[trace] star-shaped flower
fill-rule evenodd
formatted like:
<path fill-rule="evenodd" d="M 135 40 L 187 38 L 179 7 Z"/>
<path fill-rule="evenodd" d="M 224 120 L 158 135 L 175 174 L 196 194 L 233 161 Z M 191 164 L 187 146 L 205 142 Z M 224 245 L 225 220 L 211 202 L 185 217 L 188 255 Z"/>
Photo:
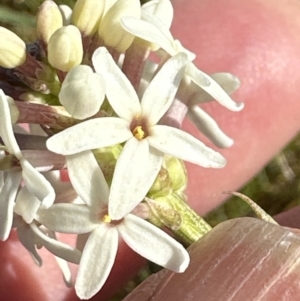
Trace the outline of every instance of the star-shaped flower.
<path fill-rule="evenodd" d="M 154 181 L 161 167 L 163 157 L 165 153 L 204 167 L 224 167 L 226 160 L 220 154 L 207 147 L 201 142 L 187 133 L 175 128 L 157 124 L 172 103 L 184 71 L 184 67 L 188 62 L 186 55 L 182 52 L 168 60 L 150 83 L 140 102 L 137 94 L 125 75 L 121 71 L 105 48 L 101 47 L 93 54 L 93 63 L 97 73 L 101 74 L 105 82 L 107 98 L 119 118 L 113 117 L 95 118 L 74 126 L 48 139 L 47 144 L 48 149 L 59 154 L 69 155 L 88 150 L 109 146 L 127 141 L 117 162 L 112 182 L 109 200 L 109 209 L 112 219 L 119 219 L 132 210 L 144 198 Z"/>
<path fill-rule="evenodd" d="M 83 250 L 78 273 L 75 285 L 76 292 L 79 297 L 85 299 L 90 298 L 98 292 L 105 282 L 111 270 L 114 263 L 118 247 L 119 236 L 136 252 L 149 260 L 176 272 L 183 272 L 187 267 L 189 263 L 189 256 L 186 250 L 176 241 L 164 232 L 141 218 L 131 214 L 126 215 L 119 220 L 111 220 L 109 209 L 107 209 L 107 201 L 109 198 L 109 189 L 102 172 L 96 160 L 91 151 L 85 151 L 81 153 L 66 157 L 71 181 L 78 194 L 87 205 L 65 204 L 55 204 L 48 209 L 39 209 L 37 220 L 51 230 L 59 232 L 81 234 L 86 233 L 90 233 L 89 237 L 85 245 Z"/>
<path fill-rule="evenodd" d="M 13 99 L 5 95 L 1 89 L 0 92 L 0 135 L 4 143 L 6 149 L 8 153 L 14 155 L 19 161 L 22 168 L 22 172 L 16 171 L 8 171 L 6 177 L 5 181 L 0 193 L 0 240 L 6 240 L 10 232 L 13 220 L 13 209 L 16 195 L 22 179 L 22 177 L 28 190 L 43 206 L 48 207 L 53 204 L 55 197 L 55 192 L 51 185 L 28 161 L 24 158 L 15 138 L 12 127 L 11 112 L 9 105 L 13 105 Z M 36 207 L 31 207 L 27 209 L 31 211 L 32 219 L 37 209 Z"/>

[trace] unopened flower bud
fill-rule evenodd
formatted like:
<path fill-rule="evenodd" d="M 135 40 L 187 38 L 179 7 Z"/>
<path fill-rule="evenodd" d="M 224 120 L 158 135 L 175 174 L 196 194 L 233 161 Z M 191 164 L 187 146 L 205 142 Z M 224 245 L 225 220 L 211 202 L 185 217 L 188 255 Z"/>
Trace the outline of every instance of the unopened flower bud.
<path fill-rule="evenodd" d="M 94 34 L 97 30 L 104 11 L 105 1 L 93 0 L 78 0 L 75 5 L 73 11 L 71 18 L 71 23 L 77 27 L 85 36 L 90 36 Z"/>
<path fill-rule="evenodd" d="M 59 5 L 59 9 L 61 13 L 63 21 L 63 26 L 66 26 L 70 24 L 71 22 L 72 10 L 69 6 L 65 5 Z"/>
<path fill-rule="evenodd" d="M 99 36 L 104 40 L 105 45 L 114 48 L 117 52 L 121 53 L 126 51 L 130 46 L 133 42 L 134 36 L 123 29 L 120 23 L 122 17 L 127 16 L 131 16 L 139 19 L 141 15 L 141 9 L 139 0 L 119 0 L 110 8 L 103 18 L 100 24 L 98 32 Z"/>
<path fill-rule="evenodd" d="M 3 27 L 0 27 L 0 38 L 1 42 L 0 55 L 0 66 L 4 67 L 5 68 L 15 68 L 22 65 L 25 61 L 26 57 L 26 46 L 23 40 L 21 39 L 15 34 L 9 30 Z"/>
<path fill-rule="evenodd" d="M 165 164 L 169 174 L 170 180 L 172 184 L 172 187 L 173 191 L 180 192 L 185 190 L 187 183 L 187 174 L 185 166 L 182 160 L 178 159 L 179 158 L 169 156 L 165 156 Z"/>
<path fill-rule="evenodd" d="M 94 73 L 91 67 L 82 65 L 79 65 L 71 70 L 67 75 L 64 81 L 59 94 L 59 98 L 61 103 L 65 108 L 74 118 L 81 119 L 85 119 L 92 116 L 98 112 L 103 102 L 105 95 L 105 85 L 101 75 Z"/>
<path fill-rule="evenodd" d="M 50 38 L 55 31 L 63 26 L 63 20 L 62 15 L 58 6 L 51 0 L 45 0 L 40 7 L 37 17 L 37 30 L 40 41 L 41 40 L 46 44 L 48 43 Z"/>
<path fill-rule="evenodd" d="M 104 16 L 111 7 L 118 1 L 120 0 L 105 0 L 104 3 L 105 1 L 105 5 L 103 15 Z"/>
<path fill-rule="evenodd" d="M 83 56 L 83 49 L 80 31 L 79 32 L 78 28 L 72 25 L 68 25 L 57 30 L 51 37 L 49 41 L 48 48 L 48 59 L 50 64 L 54 67 L 62 71 L 66 72 L 70 70 L 81 63 Z"/>
<path fill-rule="evenodd" d="M 147 195 L 152 198 L 155 198 L 162 197 L 171 193 L 172 193 L 172 184 L 169 175 L 168 171 L 164 168 L 161 168 L 161 169 L 156 178 Z"/>

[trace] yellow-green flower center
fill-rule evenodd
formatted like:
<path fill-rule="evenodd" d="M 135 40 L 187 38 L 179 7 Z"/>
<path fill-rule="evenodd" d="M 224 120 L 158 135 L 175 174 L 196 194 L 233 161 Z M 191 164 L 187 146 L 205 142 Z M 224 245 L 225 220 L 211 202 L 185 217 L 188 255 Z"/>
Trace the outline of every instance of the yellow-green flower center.
<path fill-rule="evenodd" d="M 130 129 L 133 135 L 137 140 L 141 140 L 144 139 L 149 136 L 148 124 L 146 119 L 143 117 L 137 116 L 139 117 L 134 118 L 131 123 L 130 125 Z"/>

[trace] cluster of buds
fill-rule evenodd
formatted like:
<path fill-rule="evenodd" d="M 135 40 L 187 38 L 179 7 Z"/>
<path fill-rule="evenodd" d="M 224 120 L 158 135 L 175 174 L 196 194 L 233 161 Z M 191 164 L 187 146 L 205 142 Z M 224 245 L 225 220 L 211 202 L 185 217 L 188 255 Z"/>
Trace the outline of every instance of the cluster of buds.
<path fill-rule="evenodd" d="M 232 111 L 241 111 L 243 104 L 234 102 L 229 95 L 239 87 L 239 80 L 230 73 L 217 73 L 210 76 L 197 69 L 193 62 L 196 56 L 174 39 L 169 30 L 173 17 L 173 10 L 170 0 L 153 0 L 141 6 L 139 0 L 78 0 L 73 10 L 66 6 L 57 6 L 52 0 L 47 0 L 41 5 L 37 18 L 38 41 L 27 46 L 16 34 L 0 27 L 0 38 L 5 42 L 0 51 L 1 78 L 0 85 L 0 240 L 6 240 L 12 228 L 16 228 L 20 241 L 38 265 L 43 264 L 36 248 L 45 247 L 57 258 L 66 282 L 72 284 L 67 262 L 80 264 L 75 283 L 76 294 L 83 299 L 91 298 L 102 288 L 113 266 L 120 238 L 135 251 L 150 260 L 175 272 L 183 272 L 189 264 L 189 256 L 182 244 L 189 245 L 211 229 L 209 225 L 188 207 L 184 193 L 187 181 L 183 160 L 208 168 L 222 168 L 226 162 L 225 158 L 180 128 L 185 115 L 218 147 L 230 147 L 233 142 L 198 104 L 215 100 Z M 78 242 L 75 248 L 56 239 L 56 232 L 78 234 Z M 162 226 L 172 231 L 181 243 L 163 231 Z M 70 181 L 63 182 L 60 175 L 66 170 Z"/>

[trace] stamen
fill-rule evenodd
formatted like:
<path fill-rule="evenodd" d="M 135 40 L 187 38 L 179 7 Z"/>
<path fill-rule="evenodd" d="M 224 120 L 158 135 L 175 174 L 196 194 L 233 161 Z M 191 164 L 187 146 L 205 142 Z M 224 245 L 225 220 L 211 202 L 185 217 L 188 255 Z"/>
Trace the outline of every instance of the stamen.
<path fill-rule="evenodd" d="M 142 128 L 142 126 L 138 126 L 133 130 L 133 134 L 136 139 L 141 140 L 145 137 L 145 133 Z"/>
<path fill-rule="evenodd" d="M 108 215 L 104 215 L 103 220 L 104 223 L 111 223 L 111 221 L 112 221 L 110 216 Z"/>

